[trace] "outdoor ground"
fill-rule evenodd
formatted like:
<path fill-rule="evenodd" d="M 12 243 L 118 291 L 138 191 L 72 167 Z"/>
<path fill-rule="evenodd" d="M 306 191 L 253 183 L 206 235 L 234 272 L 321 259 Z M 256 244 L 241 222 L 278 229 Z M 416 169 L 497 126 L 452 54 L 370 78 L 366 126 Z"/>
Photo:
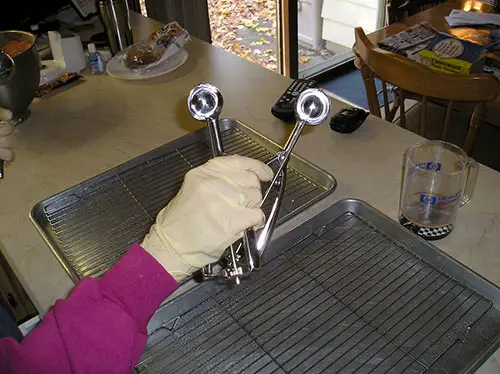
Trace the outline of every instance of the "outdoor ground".
<path fill-rule="evenodd" d="M 208 2 L 213 45 L 220 47 L 248 60 L 257 63 L 270 70 L 277 71 L 276 17 L 276 0 L 207 0 Z M 335 53 L 325 49 L 315 50 L 299 42 L 299 70 L 321 63 L 335 55 Z M 141 12 L 146 15 L 145 0 L 140 0 Z"/>
<path fill-rule="evenodd" d="M 276 0 L 208 0 L 212 38 L 212 43 L 216 46 L 223 48 L 273 71 L 277 71 L 276 20 Z M 334 53 L 324 49 L 318 51 L 304 46 L 299 46 L 299 70 L 318 63 L 334 56 Z"/>

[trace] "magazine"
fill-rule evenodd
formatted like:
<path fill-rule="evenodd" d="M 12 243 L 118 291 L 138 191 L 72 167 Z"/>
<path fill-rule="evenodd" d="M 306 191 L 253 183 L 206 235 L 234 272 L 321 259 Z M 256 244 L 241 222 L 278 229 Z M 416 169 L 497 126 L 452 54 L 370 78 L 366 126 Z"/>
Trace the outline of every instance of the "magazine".
<path fill-rule="evenodd" d="M 389 37 L 378 43 L 379 47 L 388 51 L 400 54 L 410 59 L 417 60 L 419 55 L 419 52 L 426 48 L 439 32 L 433 28 L 430 24 L 424 22 L 417 25 Z"/>

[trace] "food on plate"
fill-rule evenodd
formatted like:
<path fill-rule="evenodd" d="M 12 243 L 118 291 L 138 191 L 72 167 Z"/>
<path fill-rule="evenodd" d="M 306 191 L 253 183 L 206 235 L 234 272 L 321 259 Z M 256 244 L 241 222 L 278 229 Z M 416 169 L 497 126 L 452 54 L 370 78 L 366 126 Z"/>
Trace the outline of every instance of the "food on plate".
<path fill-rule="evenodd" d="M 126 66 L 130 68 L 139 67 L 145 66 L 153 63 L 157 61 L 161 58 L 161 54 L 155 53 L 154 49 L 147 45 L 142 43 L 138 43 L 131 46 L 126 56 Z"/>
<path fill-rule="evenodd" d="M 124 61 L 126 67 L 136 69 L 151 66 L 163 59 L 167 58 L 182 48 L 189 39 L 189 33 L 176 22 L 171 22 L 152 34 L 148 39 L 136 43 L 130 47 L 126 54 Z"/>
<path fill-rule="evenodd" d="M 19 55 L 23 52 L 30 48 L 31 46 L 30 42 L 25 41 L 21 40 L 12 40 L 4 44 L 0 49 L 2 50 L 13 58 Z"/>

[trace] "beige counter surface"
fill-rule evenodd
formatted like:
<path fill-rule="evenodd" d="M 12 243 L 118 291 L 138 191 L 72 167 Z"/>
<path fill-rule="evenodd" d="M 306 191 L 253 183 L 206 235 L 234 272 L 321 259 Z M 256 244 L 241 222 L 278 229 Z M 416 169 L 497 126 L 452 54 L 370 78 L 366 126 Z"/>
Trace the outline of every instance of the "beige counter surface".
<path fill-rule="evenodd" d="M 270 107 L 289 84 L 289 80 L 205 43 L 194 40 L 187 46 L 190 56 L 186 64 L 168 76 L 140 82 L 122 81 L 106 76 L 88 76 L 86 82 L 48 99 L 37 100 L 31 105 L 32 116 L 15 130 L 18 141 L 16 161 L 6 168 L 6 179 L 0 182 L 0 247 L 17 273 L 40 312 L 44 314 L 57 298 L 65 297 L 73 284 L 33 226 L 28 217 L 30 209 L 41 200 L 201 127 L 201 123 L 191 119 L 187 112 L 186 97 L 191 88 L 201 81 L 211 82 L 220 88 L 225 98 L 223 116 L 238 119 L 279 143 L 283 143 L 292 128 L 271 116 Z M 332 132 L 327 125 L 306 129 L 295 150 L 301 156 L 332 173 L 338 180 L 338 189 L 322 206 L 350 197 L 360 198 L 395 219 L 399 195 L 403 151 L 421 138 L 372 116 L 358 131 L 350 135 L 343 135 Z M 500 251 L 498 243 L 500 236 L 500 173 L 481 166 L 474 198 L 470 204 L 461 209 L 455 231 L 447 238 L 434 244 L 491 281 L 500 285 Z M 333 113 L 344 105 L 332 99 Z"/>

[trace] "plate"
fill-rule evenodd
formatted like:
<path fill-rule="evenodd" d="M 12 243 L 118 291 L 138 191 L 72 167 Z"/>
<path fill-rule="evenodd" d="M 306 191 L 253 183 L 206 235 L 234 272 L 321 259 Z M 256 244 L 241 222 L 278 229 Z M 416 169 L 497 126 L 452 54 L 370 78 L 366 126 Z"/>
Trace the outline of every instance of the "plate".
<path fill-rule="evenodd" d="M 118 79 L 135 80 L 143 80 L 158 77 L 169 73 L 180 67 L 187 61 L 189 54 L 185 49 L 180 49 L 180 50 L 160 63 L 149 68 L 145 68 L 138 70 L 130 69 L 124 65 L 125 51 L 116 55 L 108 62 L 106 70 L 107 74 Z"/>

